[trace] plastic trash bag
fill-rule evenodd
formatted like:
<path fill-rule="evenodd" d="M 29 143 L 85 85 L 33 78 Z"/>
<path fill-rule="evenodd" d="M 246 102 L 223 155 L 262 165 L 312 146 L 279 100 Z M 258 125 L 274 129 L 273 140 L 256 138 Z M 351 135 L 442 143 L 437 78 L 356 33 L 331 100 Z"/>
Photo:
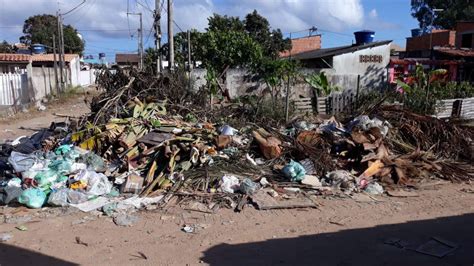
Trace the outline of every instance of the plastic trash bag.
<path fill-rule="evenodd" d="M 220 188 L 223 191 L 221 192 L 230 193 L 235 193 L 240 187 L 240 180 L 236 177 L 232 175 L 224 175 L 222 178 Z"/>
<path fill-rule="evenodd" d="M 71 190 L 69 189 L 67 194 L 68 202 L 72 204 L 77 204 L 82 203 L 88 201 L 88 196 L 84 193 L 80 191 L 75 190 Z"/>
<path fill-rule="evenodd" d="M 89 176 L 87 190 L 87 194 L 92 195 L 98 196 L 108 194 L 110 193 L 112 188 L 112 184 L 104 174 L 92 172 L 93 171 L 89 171 Z"/>
<path fill-rule="evenodd" d="M 348 172 L 344 170 L 338 170 L 327 173 L 323 180 L 324 181 L 323 185 L 326 185 L 331 186 L 336 188 L 340 188 L 347 191 L 352 191 L 356 189 L 356 177 L 349 172 Z"/>
<path fill-rule="evenodd" d="M 8 159 L 8 161 L 12 166 L 16 172 L 20 173 L 28 170 L 34 165 L 37 160 L 37 157 L 33 154 L 24 154 L 14 151 L 12 151 L 10 156 Z"/>
<path fill-rule="evenodd" d="M 380 195 L 384 193 L 384 189 L 383 188 L 379 183 L 375 182 L 368 184 L 364 191 L 370 194 L 375 195 Z"/>
<path fill-rule="evenodd" d="M 71 150 L 71 145 L 63 145 L 59 146 L 55 151 L 55 154 L 60 155 L 64 155 L 70 152 Z"/>
<path fill-rule="evenodd" d="M 57 173 L 51 170 L 47 170 L 49 171 L 44 171 L 37 173 L 34 179 L 37 183 L 39 187 L 45 187 L 47 186 L 56 180 L 59 176 Z"/>
<path fill-rule="evenodd" d="M 65 188 L 61 189 L 52 191 L 49 196 L 48 200 L 48 204 L 55 206 L 62 206 L 64 207 L 69 205 L 68 200 L 68 195 L 69 189 Z"/>
<path fill-rule="evenodd" d="M 12 202 L 14 202 L 18 201 L 19 196 L 23 193 L 23 189 L 22 191 L 21 187 L 11 186 L 7 186 L 5 187 L 1 187 L 0 190 L 0 204 L 4 204 L 6 205 Z"/>
<path fill-rule="evenodd" d="M 25 205 L 30 208 L 41 208 L 45 202 L 46 200 L 46 193 L 40 189 L 36 188 L 29 188 L 25 190 L 24 190 L 18 199 L 18 202 Z"/>
<path fill-rule="evenodd" d="M 48 166 L 48 168 L 58 173 L 59 174 L 67 174 L 71 173 L 72 167 L 71 169 L 71 164 L 75 163 L 65 159 L 59 159 L 52 161 Z"/>
<path fill-rule="evenodd" d="M 295 161 L 291 160 L 290 163 L 285 166 L 282 170 L 284 175 L 292 181 L 292 182 L 299 181 L 303 180 L 306 174 L 306 171 L 304 167 L 299 163 Z"/>
<path fill-rule="evenodd" d="M 371 120 L 370 117 L 366 115 L 362 115 L 357 117 L 351 121 L 348 127 L 349 131 L 351 131 L 355 126 L 360 127 L 363 131 L 367 131 L 371 129 L 372 128 L 379 128 L 383 136 L 386 136 L 389 130 L 390 126 L 390 125 L 387 121 L 383 121 L 375 117 Z"/>
<path fill-rule="evenodd" d="M 83 157 L 85 161 L 88 166 L 88 169 L 97 172 L 105 172 L 106 170 L 107 169 L 103 159 L 99 156 L 91 152 L 90 152 L 83 156 Z"/>
<path fill-rule="evenodd" d="M 247 195 L 251 195 L 255 193 L 259 188 L 259 184 L 258 184 L 254 182 L 250 179 L 249 178 L 245 178 L 240 185 L 240 191 L 245 194 Z"/>

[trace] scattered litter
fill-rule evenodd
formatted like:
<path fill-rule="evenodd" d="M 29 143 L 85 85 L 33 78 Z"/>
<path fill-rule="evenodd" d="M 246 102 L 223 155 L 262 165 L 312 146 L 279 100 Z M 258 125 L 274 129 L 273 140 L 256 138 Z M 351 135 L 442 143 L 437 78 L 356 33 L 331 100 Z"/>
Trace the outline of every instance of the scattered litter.
<path fill-rule="evenodd" d="M 117 216 L 113 218 L 114 223 L 119 226 L 131 226 L 137 222 L 138 222 L 139 218 L 140 217 L 128 214 L 118 214 Z"/>
<path fill-rule="evenodd" d="M 87 247 L 89 246 L 88 243 L 85 242 L 81 240 L 82 239 L 78 236 L 76 236 L 75 239 L 77 244 L 86 246 Z"/>
<path fill-rule="evenodd" d="M 220 188 L 223 191 L 221 192 L 230 193 L 235 193 L 240 187 L 240 181 L 236 176 L 228 175 L 224 175 L 222 178 L 222 182 Z"/>
<path fill-rule="evenodd" d="M 243 194 L 250 195 L 254 194 L 259 188 L 259 185 L 248 178 L 245 178 L 240 185 L 240 187 L 239 189 Z"/>
<path fill-rule="evenodd" d="M 380 195 L 384 193 L 383 187 L 378 183 L 376 182 L 372 182 L 374 183 L 369 183 L 364 190 L 366 192 L 372 195 Z"/>
<path fill-rule="evenodd" d="M 181 229 L 185 232 L 188 233 L 194 233 L 195 229 L 195 228 L 194 226 L 186 225 Z"/>
<path fill-rule="evenodd" d="M 322 185 L 318 178 L 318 177 L 311 175 L 305 175 L 303 179 L 301 181 L 302 184 L 308 185 L 314 187 L 322 187 Z"/>
<path fill-rule="evenodd" d="M 98 197 L 96 198 L 82 203 L 76 204 L 69 204 L 73 207 L 77 208 L 82 211 L 85 212 L 89 212 L 98 209 L 111 202 L 112 201 L 108 198 L 104 197 Z"/>
<path fill-rule="evenodd" d="M 9 233 L 0 233 L 0 242 L 7 242 L 14 237 L 13 236 L 13 235 Z"/>
<path fill-rule="evenodd" d="M 282 170 L 283 174 L 292 181 L 294 182 L 303 180 L 306 174 L 306 172 L 303 166 L 299 163 L 295 161 L 291 160 Z"/>
<path fill-rule="evenodd" d="M 21 231 L 28 231 L 28 228 L 24 225 L 18 225 L 20 226 L 16 226 L 15 228 Z"/>

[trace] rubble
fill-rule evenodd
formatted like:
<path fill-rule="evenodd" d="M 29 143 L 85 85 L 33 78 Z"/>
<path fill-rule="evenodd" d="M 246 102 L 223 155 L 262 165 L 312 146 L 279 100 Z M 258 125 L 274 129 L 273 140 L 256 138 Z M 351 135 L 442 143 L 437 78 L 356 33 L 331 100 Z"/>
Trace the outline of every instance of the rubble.
<path fill-rule="evenodd" d="M 121 225 L 130 225 L 137 221 L 129 213 L 152 206 L 163 209 L 172 204 L 202 203 L 211 213 L 221 207 L 241 209 L 251 201 L 260 209 L 315 207 L 315 197 L 319 195 L 338 194 L 343 195 L 364 192 L 374 195 L 411 196 L 400 192 L 403 187 L 417 188 L 417 183 L 425 179 L 439 178 L 454 182 L 474 179 L 474 170 L 469 157 L 473 132 L 432 117 L 417 115 L 391 107 L 380 107 L 369 114 L 346 119 L 344 124 L 335 118 L 291 122 L 285 126 L 249 123 L 241 127 L 221 121 L 213 123 L 206 114 L 201 116 L 197 110 L 181 105 L 193 98 L 185 94 L 181 100 L 161 90 L 162 86 L 174 87 L 162 80 L 159 86 L 132 77 L 128 79 L 120 75 L 109 82 L 103 94 L 92 101 L 90 115 L 77 122 L 77 128 L 59 124 L 30 137 L 23 137 L 9 143 L 2 144 L 0 151 L 0 199 L 3 204 L 19 203 L 31 208 L 41 208 L 46 205 L 76 208 L 85 212 L 100 210 Z M 186 121 L 183 110 L 197 119 Z M 140 84 L 144 87 L 140 91 L 136 84 Z"/>

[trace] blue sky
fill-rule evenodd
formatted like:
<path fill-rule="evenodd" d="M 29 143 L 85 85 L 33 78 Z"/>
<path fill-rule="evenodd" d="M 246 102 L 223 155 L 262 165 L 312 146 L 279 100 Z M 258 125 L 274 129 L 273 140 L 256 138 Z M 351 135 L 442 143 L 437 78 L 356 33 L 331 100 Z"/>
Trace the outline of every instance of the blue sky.
<path fill-rule="evenodd" d="M 330 47 L 349 44 L 353 41 L 353 32 L 362 29 L 370 29 L 376 31 L 376 40 L 392 40 L 401 46 L 405 46 L 405 38 L 410 35 L 410 29 L 417 27 L 417 21 L 410 16 L 410 0 L 174 0 L 175 12 L 175 32 L 192 28 L 203 30 L 207 25 L 207 17 L 215 13 L 224 14 L 243 17 L 254 9 L 269 19 L 272 27 L 281 29 L 287 37 L 291 31 L 293 37 L 301 37 L 308 33 L 306 29 L 314 26 L 321 30 L 323 47 Z M 86 41 L 86 47 L 85 54 L 91 54 L 96 56 L 100 52 L 105 52 L 109 61 L 113 61 L 114 54 L 118 52 L 133 52 L 137 50 L 136 30 L 138 26 L 138 16 L 127 16 L 126 12 L 139 12 L 143 14 L 145 46 L 153 46 L 152 17 L 150 10 L 154 8 L 154 0 L 87 0 L 84 5 L 65 17 L 65 23 L 75 25 Z M 23 21 L 29 16 L 42 13 L 55 14 L 59 7 L 63 12 L 79 4 L 83 0 L 20 0 L 22 5 L 13 5 L 10 0 L 0 0 L 0 40 L 4 39 L 11 42 L 17 42 L 21 34 Z M 164 33 L 163 40 L 166 41 L 166 3 L 162 11 L 162 29 Z"/>

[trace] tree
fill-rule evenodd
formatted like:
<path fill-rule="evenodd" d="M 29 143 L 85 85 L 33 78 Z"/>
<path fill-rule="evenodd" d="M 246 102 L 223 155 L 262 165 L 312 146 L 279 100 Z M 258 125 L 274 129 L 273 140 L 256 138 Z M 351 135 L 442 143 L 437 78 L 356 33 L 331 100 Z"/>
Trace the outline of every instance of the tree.
<path fill-rule="evenodd" d="M 29 45 L 37 43 L 45 45 L 53 48 L 52 37 L 54 33 L 58 37 L 57 26 L 57 17 L 52 15 L 44 14 L 42 15 L 37 15 L 29 17 L 24 23 L 23 30 L 24 35 L 20 37 L 20 42 Z M 64 39 L 65 53 L 75 53 L 82 54 L 84 50 L 84 43 L 78 35 L 77 30 L 70 25 L 63 25 Z"/>
<path fill-rule="evenodd" d="M 6 41 L 4 39 L 4 41 L 0 43 L 0 53 L 13 53 L 14 51 L 13 46 Z"/>
<path fill-rule="evenodd" d="M 246 15 L 244 22 L 244 26 L 247 33 L 258 43 L 262 46 L 264 55 L 270 57 L 274 59 L 278 58 L 278 54 L 283 51 L 291 49 L 291 42 L 288 38 L 284 39 L 282 33 L 280 29 L 274 30 L 270 30 L 270 25 L 267 19 L 259 14 L 255 9 L 253 12 Z"/>
<path fill-rule="evenodd" d="M 412 16 L 418 20 L 421 29 L 426 32 L 431 29 L 431 23 L 435 28 L 452 29 L 455 27 L 457 21 L 466 20 L 474 20 L 474 6 L 471 0 L 413 0 L 411 4 Z M 436 16 L 433 17 L 434 14 L 433 9 L 444 9 L 440 12 L 436 12 Z"/>
<path fill-rule="evenodd" d="M 245 28 L 244 23 L 238 18 L 240 17 L 235 17 L 224 15 L 224 16 L 214 13 L 213 16 L 208 18 L 208 26 L 207 31 L 236 31 L 241 32 L 245 30 Z"/>

